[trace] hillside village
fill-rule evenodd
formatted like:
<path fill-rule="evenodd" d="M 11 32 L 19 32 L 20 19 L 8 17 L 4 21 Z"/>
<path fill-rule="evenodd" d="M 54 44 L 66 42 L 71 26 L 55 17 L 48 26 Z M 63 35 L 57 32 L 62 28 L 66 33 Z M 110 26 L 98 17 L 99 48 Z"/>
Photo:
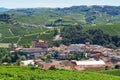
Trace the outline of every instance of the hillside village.
<path fill-rule="evenodd" d="M 115 49 L 106 48 L 102 46 L 97 45 L 93 45 L 88 42 L 87 42 L 84 44 L 72 44 L 68 46 L 62 45 L 62 44 L 58 47 L 52 47 L 48 48 L 48 44 L 47 42 L 40 39 L 36 39 L 35 41 L 32 41 L 32 46 L 29 48 L 23 48 L 23 47 L 13 43 L 10 46 L 11 52 L 10 50 L 10 55 L 12 55 L 17 52 L 18 54 L 22 56 L 24 55 L 26 58 L 20 62 L 20 66 L 26 66 L 30 65 L 35 66 L 39 66 L 43 69 L 46 70 L 54 68 L 65 69 L 80 70 L 95 69 L 95 68 L 99 70 L 100 69 L 108 70 L 107 69 L 118 67 L 116 66 L 120 65 L 120 51 L 119 49 L 113 50 Z"/>
<path fill-rule="evenodd" d="M 63 0 L 17 0 L 0 0 L 0 80 L 120 80 L 120 0 L 88 0 L 84 1 L 80 0 L 69 0 L 71 1 Z"/>

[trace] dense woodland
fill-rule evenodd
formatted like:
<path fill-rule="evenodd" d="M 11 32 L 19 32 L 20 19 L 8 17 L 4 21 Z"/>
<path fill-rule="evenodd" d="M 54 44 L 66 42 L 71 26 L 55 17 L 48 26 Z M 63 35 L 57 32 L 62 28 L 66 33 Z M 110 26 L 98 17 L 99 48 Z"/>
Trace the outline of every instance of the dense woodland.
<path fill-rule="evenodd" d="M 117 36 L 110 36 L 109 34 L 105 33 L 100 29 L 95 29 L 83 30 L 83 28 L 79 25 L 75 26 L 64 27 L 61 32 L 61 36 L 63 39 L 62 38 L 62 43 L 66 45 L 72 44 L 76 44 L 90 42 L 91 44 L 95 44 L 100 45 L 107 47 L 112 48 L 120 47 L 120 37 L 116 35 Z"/>
<path fill-rule="evenodd" d="M 9 49 L 7 48 L 0 48 L 0 65 L 1 65 L 6 56 L 9 52 Z"/>

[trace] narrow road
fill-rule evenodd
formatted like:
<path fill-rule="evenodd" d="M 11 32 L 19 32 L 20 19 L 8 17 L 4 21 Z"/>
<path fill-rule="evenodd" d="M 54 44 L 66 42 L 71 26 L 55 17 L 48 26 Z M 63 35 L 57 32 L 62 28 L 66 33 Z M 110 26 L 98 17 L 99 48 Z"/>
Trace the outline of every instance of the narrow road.
<path fill-rule="evenodd" d="M 10 28 L 9 31 L 10 32 L 13 37 L 14 35 L 13 33 Z"/>

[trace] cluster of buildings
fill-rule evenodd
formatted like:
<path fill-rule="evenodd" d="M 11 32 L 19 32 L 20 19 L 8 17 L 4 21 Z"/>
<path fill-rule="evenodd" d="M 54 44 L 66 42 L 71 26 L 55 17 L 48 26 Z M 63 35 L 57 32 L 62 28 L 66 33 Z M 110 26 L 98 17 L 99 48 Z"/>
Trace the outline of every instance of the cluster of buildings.
<path fill-rule="evenodd" d="M 97 45 L 92 45 L 88 43 L 84 44 L 72 44 L 68 46 L 62 45 L 61 45 L 58 47 L 54 47 L 48 48 L 48 43 L 45 41 L 38 39 L 36 39 L 36 40 L 32 42 L 32 46 L 29 48 L 25 48 L 15 45 L 17 44 L 12 44 L 10 48 L 11 48 L 12 51 L 10 52 L 17 52 L 23 55 L 27 56 L 27 60 L 25 61 L 21 61 L 23 67 L 24 64 L 25 66 L 30 64 L 33 65 L 37 65 L 41 66 L 42 69 L 46 70 L 50 69 L 54 67 L 54 68 L 65 69 L 82 70 L 86 70 L 90 68 L 99 68 L 108 69 L 108 67 L 114 67 L 116 65 L 120 65 L 120 50 L 118 49 L 116 50 Z M 41 58 L 47 55 L 50 54 L 51 58 L 51 60 L 49 61 L 42 60 Z"/>
<path fill-rule="evenodd" d="M 39 56 L 46 55 L 48 52 L 48 43 L 42 40 L 36 39 L 36 40 L 32 42 L 32 46 L 29 47 L 31 48 L 23 48 L 22 46 L 18 46 L 17 44 L 12 43 L 10 46 L 11 52 L 18 52 L 18 53 L 26 56 L 28 60 L 31 59 L 38 59 L 41 57 Z"/>

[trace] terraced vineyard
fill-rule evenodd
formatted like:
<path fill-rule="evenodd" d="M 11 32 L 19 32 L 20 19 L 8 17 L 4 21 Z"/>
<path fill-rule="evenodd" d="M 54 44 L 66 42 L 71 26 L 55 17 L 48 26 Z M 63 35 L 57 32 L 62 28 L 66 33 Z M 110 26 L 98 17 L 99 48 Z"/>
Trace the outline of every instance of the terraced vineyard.
<path fill-rule="evenodd" d="M 86 30 L 91 29 L 100 29 L 104 31 L 104 32 L 109 34 L 112 35 L 119 35 L 120 37 L 120 24 L 113 24 L 115 25 L 111 24 L 109 25 L 104 25 L 92 26 L 88 26 L 82 27 Z"/>
<path fill-rule="evenodd" d="M 22 28 L 24 27 L 20 28 L 12 27 L 12 28 L 11 30 L 14 35 L 10 34 L 10 32 L 6 31 L 5 32 L 1 33 L 5 36 L 0 39 L 0 43 L 10 43 L 12 42 L 20 44 L 20 45 L 23 44 L 27 43 L 28 45 L 28 43 L 31 44 L 31 40 L 32 41 L 36 38 L 38 37 L 49 42 L 51 42 L 54 38 L 53 33 L 53 29 L 41 28 Z M 120 36 L 120 25 L 118 24 L 114 25 L 107 25 L 93 26 L 84 26 L 83 28 L 84 30 L 93 29 L 99 29 L 104 30 L 102 31 L 111 35 L 111 36 L 116 35 Z M 4 31 L 4 29 L 2 30 Z M 6 28 L 5 30 L 7 30 Z"/>
<path fill-rule="evenodd" d="M 75 71 L 69 70 L 47 70 L 49 71 L 40 70 L 39 68 L 33 67 L 0 67 L 0 80 L 120 80 L 120 77 L 118 76 L 109 75 L 100 73 L 90 72 Z"/>
<path fill-rule="evenodd" d="M 119 7 L 111 6 L 103 6 L 105 7 L 97 6 L 90 6 L 92 7 L 84 6 L 72 6 L 74 7 L 64 8 L 39 8 L 21 9 L 15 9 L 9 10 L 6 12 L 0 12 L 0 43 L 10 43 L 12 42 L 20 44 L 28 43 L 30 44 L 32 40 L 33 40 L 38 36 L 42 39 L 50 42 L 54 39 L 52 34 L 54 33 L 49 32 L 50 30 L 46 27 L 60 27 L 60 28 L 78 24 L 83 25 L 84 30 L 100 28 L 101 29 L 106 33 L 107 33 L 113 36 L 114 35 L 119 35 L 120 37 L 120 12 Z M 43 34 L 45 32 L 47 33 Z M 97 26 L 92 26 L 95 25 Z M 45 31 L 47 31 L 48 29 L 48 32 Z"/>
<path fill-rule="evenodd" d="M 9 24 L 8 24 L 2 23 L 4 24 L 0 24 L 0 43 L 13 43 L 11 42 L 17 43 L 21 45 L 26 43 L 30 43 L 28 44 L 32 43 L 30 42 L 36 39 L 38 35 L 41 39 L 48 40 L 52 40 L 53 38 L 52 34 L 54 34 L 50 31 L 53 29 L 47 29 L 46 27 L 42 27 L 32 28 L 26 27 L 21 25 L 17 26 Z"/>

